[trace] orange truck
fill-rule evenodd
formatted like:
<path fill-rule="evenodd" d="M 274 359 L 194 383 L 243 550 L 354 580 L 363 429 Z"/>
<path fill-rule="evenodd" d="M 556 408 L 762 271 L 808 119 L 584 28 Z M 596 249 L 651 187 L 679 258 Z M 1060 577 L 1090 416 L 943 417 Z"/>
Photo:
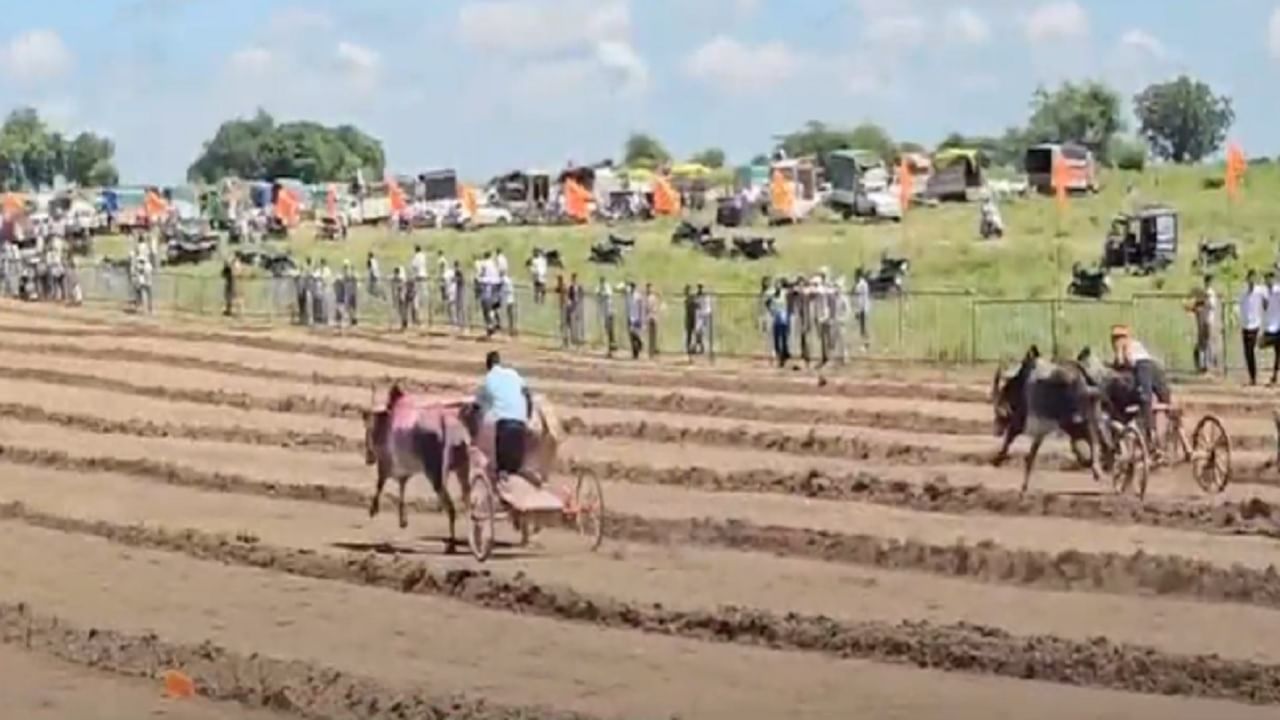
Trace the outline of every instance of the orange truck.
<path fill-rule="evenodd" d="M 1101 188 L 1098 179 L 1097 166 L 1093 153 L 1088 149 L 1080 145 L 1068 143 L 1059 144 L 1049 143 L 1031 147 L 1027 150 L 1024 161 L 1024 165 L 1030 187 L 1041 194 L 1053 194 L 1055 190 L 1053 183 L 1053 172 L 1055 164 L 1064 163 L 1067 182 L 1067 192 L 1072 193 L 1095 193 Z"/>

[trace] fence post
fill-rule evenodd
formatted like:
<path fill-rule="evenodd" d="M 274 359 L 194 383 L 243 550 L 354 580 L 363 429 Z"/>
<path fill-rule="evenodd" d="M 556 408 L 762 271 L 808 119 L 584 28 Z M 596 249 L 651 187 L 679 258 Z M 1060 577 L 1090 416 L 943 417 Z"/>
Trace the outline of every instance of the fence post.
<path fill-rule="evenodd" d="M 969 298 L 970 312 L 970 362 L 975 364 L 978 362 L 977 323 L 977 301 L 971 297 Z"/>
<path fill-rule="evenodd" d="M 904 306 L 906 298 L 906 293 L 898 293 L 896 300 L 897 309 L 896 330 L 896 342 L 899 355 L 905 357 L 906 355 L 903 348 L 904 324 Z"/>

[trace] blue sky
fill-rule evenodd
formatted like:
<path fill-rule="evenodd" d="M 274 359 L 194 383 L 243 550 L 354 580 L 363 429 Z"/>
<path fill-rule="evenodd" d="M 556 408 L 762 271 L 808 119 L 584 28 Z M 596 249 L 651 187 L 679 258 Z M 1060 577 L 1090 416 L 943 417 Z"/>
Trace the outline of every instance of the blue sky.
<path fill-rule="evenodd" d="M 1280 153 L 1280 39 L 1280 0 L 212 0 L 6 0 L 0 32 L 0 110 L 30 103 L 67 131 L 91 129 L 116 139 L 118 163 L 127 181 L 176 182 L 222 119 L 263 107 L 280 118 L 355 123 L 384 139 L 392 168 L 405 171 L 452 165 L 476 180 L 507 168 L 544 166 L 614 157 L 630 130 L 652 131 L 680 156 L 717 145 L 739 161 L 768 148 L 773 136 L 814 118 L 844 125 L 875 120 L 898 138 L 932 144 L 949 132 L 994 133 L 1025 120 L 1029 95 L 1037 84 L 1100 77 L 1130 95 L 1146 83 L 1186 71 L 1235 98 L 1238 119 L 1232 134 L 1252 154 Z"/>

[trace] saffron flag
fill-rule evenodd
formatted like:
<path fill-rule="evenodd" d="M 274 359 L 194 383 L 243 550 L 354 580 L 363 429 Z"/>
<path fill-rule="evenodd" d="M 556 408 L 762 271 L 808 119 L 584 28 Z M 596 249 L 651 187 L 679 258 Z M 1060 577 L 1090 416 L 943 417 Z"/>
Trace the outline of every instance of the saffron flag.
<path fill-rule="evenodd" d="M 1065 157 L 1060 151 L 1055 151 L 1053 155 L 1052 182 L 1059 212 L 1065 212 L 1067 207 L 1069 178 L 1069 173 Z"/>
<path fill-rule="evenodd" d="M 277 196 L 275 206 L 275 214 L 286 226 L 296 226 L 300 220 L 299 215 L 300 210 L 299 203 L 293 192 L 289 189 L 284 187 L 280 187 Z"/>
<path fill-rule="evenodd" d="M 11 219 L 22 213 L 24 203 L 21 197 L 15 193 L 9 192 L 4 194 L 2 200 L 0 200 L 0 205 L 3 211 L 3 217 L 6 219 Z"/>
<path fill-rule="evenodd" d="M 656 176 L 653 184 L 654 196 L 653 208 L 656 215 L 663 216 L 674 216 L 680 214 L 682 207 L 681 197 L 672 186 L 668 178 L 664 176 Z"/>
<path fill-rule="evenodd" d="M 1239 145 L 1233 142 L 1229 145 L 1226 156 L 1226 169 L 1225 186 L 1230 200 L 1238 200 L 1240 185 L 1247 168 L 1247 163 L 1243 151 Z"/>
<path fill-rule="evenodd" d="M 468 218 L 475 218 L 478 211 L 478 202 L 475 190 L 470 185 L 462 184 L 460 188 L 461 202 Z"/>
<path fill-rule="evenodd" d="M 771 212 L 776 216 L 794 217 L 794 193 L 791 183 L 780 170 L 773 170 L 770 182 L 770 198 Z"/>
<path fill-rule="evenodd" d="M 390 204 L 390 208 L 393 214 L 401 214 L 407 209 L 407 203 L 404 193 L 397 182 L 392 178 L 388 177 L 387 182 Z"/>
<path fill-rule="evenodd" d="M 577 221 L 584 223 L 588 222 L 590 217 L 589 201 L 591 196 L 590 192 L 573 178 L 566 178 L 563 187 L 566 214 Z"/>
<path fill-rule="evenodd" d="M 910 162 L 906 155 L 902 156 L 898 169 L 899 191 L 899 199 L 902 212 L 905 213 L 909 208 L 914 190 L 914 181 L 913 170 Z"/>
<path fill-rule="evenodd" d="M 151 189 L 146 191 L 144 199 L 144 208 L 146 216 L 150 220 L 161 218 L 168 214 L 168 205 L 157 191 Z"/>

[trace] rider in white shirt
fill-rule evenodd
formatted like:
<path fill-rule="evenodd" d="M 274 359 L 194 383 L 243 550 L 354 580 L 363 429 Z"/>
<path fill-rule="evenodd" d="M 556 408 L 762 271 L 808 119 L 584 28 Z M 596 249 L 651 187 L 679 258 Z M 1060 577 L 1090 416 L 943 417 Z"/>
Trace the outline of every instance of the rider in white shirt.
<path fill-rule="evenodd" d="M 1246 286 L 1239 299 L 1239 315 L 1245 358 L 1251 384 L 1256 384 L 1256 349 L 1262 325 L 1267 295 L 1267 289 L 1257 284 L 1255 271 L 1249 270 L 1246 277 Z"/>

